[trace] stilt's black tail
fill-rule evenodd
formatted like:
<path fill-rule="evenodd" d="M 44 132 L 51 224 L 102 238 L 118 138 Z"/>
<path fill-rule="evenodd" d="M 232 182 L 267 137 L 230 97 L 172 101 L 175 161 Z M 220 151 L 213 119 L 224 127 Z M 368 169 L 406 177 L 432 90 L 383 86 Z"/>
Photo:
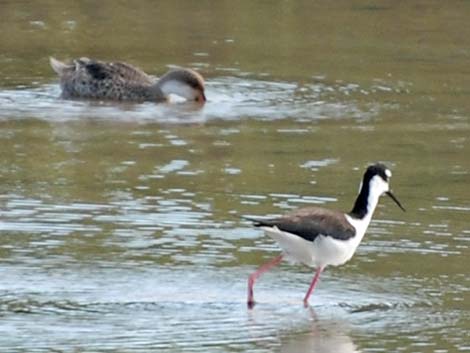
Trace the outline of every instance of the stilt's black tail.
<path fill-rule="evenodd" d="M 256 227 L 267 226 L 271 226 L 273 225 L 270 219 L 265 219 L 257 218 L 249 216 L 242 216 L 243 219 L 253 222 L 253 225 Z"/>

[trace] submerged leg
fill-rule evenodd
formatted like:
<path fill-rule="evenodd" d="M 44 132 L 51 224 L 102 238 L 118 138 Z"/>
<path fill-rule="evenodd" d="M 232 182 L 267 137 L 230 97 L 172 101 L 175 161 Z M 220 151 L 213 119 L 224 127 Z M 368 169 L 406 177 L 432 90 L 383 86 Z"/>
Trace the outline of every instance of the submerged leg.
<path fill-rule="evenodd" d="M 303 301 L 305 306 L 308 306 L 308 300 L 315 287 L 324 268 L 325 267 L 318 267 L 314 277 L 306 294 Z"/>
<path fill-rule="evenodd" d="M 261 266 L 257 271 L 253 273 L 249 276 L 248 285 L 248 297 L 247 304 L 249 308 L 251 308 L 255 305 L 253 294 L 253 287 L 256 280 L 259 276 L 273 267 L 277 265 L 282 261 L 283 257 L 282 253 L 269 262 Z"/>

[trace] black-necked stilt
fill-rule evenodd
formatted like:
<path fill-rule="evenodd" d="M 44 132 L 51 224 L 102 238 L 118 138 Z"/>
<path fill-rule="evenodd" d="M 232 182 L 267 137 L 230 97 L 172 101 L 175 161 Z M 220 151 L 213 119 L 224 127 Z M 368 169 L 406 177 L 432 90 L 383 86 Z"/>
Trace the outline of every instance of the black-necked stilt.
<path fill-rule="evenodd" d="M 310 286 L 304 298 L 304 304 L 307 305 L 310 296 L 322 272 L 327 265 L 339 266 L 350 260 L 363 237 L 369 224 L 380 197 L 385 193 L 404 211 L 406 211 L 390 190 L 389 183 L 392 173 L 385 165 L 378 163 L 368 167 L 361 182 L 360 191 L 357 197 L 352 210 L 348 213 L 315 207 L 302 208 L 277 218 L 269 219 L 248 218 L 258 227 L 264 230 L 267 235 L 276 240 L 282 249 L 283 253 L 261 267 L 249 277 L 248 286 L 248 307 L 254 306 L 253 288 L 255 281 L 260 275 L 281 262 L 284 256 L 317 269 Z"/>

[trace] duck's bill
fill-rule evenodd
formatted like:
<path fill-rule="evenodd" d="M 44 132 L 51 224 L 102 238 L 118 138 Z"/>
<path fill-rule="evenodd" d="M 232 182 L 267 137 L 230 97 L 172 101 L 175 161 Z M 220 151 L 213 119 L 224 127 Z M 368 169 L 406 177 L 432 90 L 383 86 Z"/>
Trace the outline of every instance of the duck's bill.
<path fill-rule="evenodd" d="M 197 102 L 201 103 L 205 103 L 207 100 L 205 95 L 204 92 L 201 92 L 199 96 L 196 99 Z"/>
<path fill-rule="evenodd" d="M 398 200 L 391 191 L 387 191 L 386 193 L 398 206 L 402 211 L 406 212 L 406 210 L 404 208 Z"/>

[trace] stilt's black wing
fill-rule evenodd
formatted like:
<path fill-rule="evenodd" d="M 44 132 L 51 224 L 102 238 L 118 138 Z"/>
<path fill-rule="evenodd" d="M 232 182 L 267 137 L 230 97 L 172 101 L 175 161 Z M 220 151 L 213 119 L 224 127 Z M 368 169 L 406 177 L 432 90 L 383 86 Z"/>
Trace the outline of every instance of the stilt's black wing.
<path fill-rule="evenodd" d="M 314 241 L 317 235 L 330 236 L 336 239 L 346 240 L 355 236 L 355 229 L 347 220 L 343 213 L 321 208 L 310 207 L 303 208 L 276 218 L 268 219 L 245 217 L 247 219 L 253 221 L 256 227 L 276 227 L 280 230 L 294 234 L 308 241 Z"/>

